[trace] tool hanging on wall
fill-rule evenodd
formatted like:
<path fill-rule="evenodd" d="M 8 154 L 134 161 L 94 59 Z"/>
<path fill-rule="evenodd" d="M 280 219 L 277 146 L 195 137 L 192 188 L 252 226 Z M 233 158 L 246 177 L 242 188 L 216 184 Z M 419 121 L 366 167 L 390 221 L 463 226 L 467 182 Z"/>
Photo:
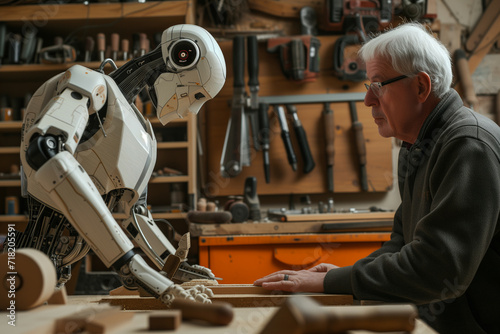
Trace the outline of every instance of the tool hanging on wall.
<path fill-rule="evenodd" d="M 249 177 L 245 180 L 244 191 L 244 202 L 248 205 L 249 211 L 249 219 L 253 221 L 259 221 L 261 218 L 260 207 L 260 203 L 257 192 L 257 181 L 256 177 Z"/>
<path fill-rule="evenodd" d="M 357 101 L 363 101 L 366 93 L 332 93 L 328 94 L 293 95 L 273 96 L 259 96 L 259 102 L 261 105 L 261 114 L 267 114 L 267 106 L 270 105 L 277 106 L 281 105 L 312 104 L 323 103 L 325 107 L 324 114 L 329 114 L 329 103 L 335 103 L 348 102 L 353 104 Z M 335 152 L 333 144 L 334 140 L 334 132 L 333 111 L 331 116 L 325 115 L 325 129 L 326 135 L 333 136 L 327 138 L 327 169 L 328 187 L 329 191 L 333 192 L 333 178 L 334 158 Z M 359 141 L 359 146 L 364 149 L 364 140 L 362 131 L 356 137 Z M 356 129 L 362 130 L 362 124 L 357 119 L 357 113 L 355 108 L 354 110 Z M 366 166 L 366 150 L 364 150 L 364 163 Z M 366 181 L 366 170 L 364 166 L 365 172 L 365 177 L 361 179 Z M 351 109 L 351 117 L 352 115 L 352 107 Z M 331 117 L 331 121 L 327 119 Z M 364 182 L 363 185 L 368 183 Z"/>
<path fill-rule="evenodd" d="M 326 141 L 325 145 L 326 151 L 327 173 L 328 191 L 333 192 L 334 190 L 334 173 L 333 175 L 334 168 L 334 164 L 335 148 L 334 144 L 335 138 L 335 134 L 334 113 L 330 107 L 330 103 L 326 102 L 324 104 L 323 116 L 324 120 L 325 132 L 325 137 Z"/>
<path fill-rule="evenodd" d="M 221 160 L 221 175 L 224 177 L 234 177 L 240 174 L 243 167 L 250 165 L 250 137 L 252 137 L 255 150 L 260 148 L 259 138 L 258 111 L 259 104 L 258 99 L 259 83 L 257 78 L 258 74 L 258 52 L 256 36 L 248 36 L 248 61 L 250 97 L 246 94 L 244 78 L 245 50 L 245 40 L 243 36 L 236 36 L 233 40 L 233 72 L 234 70 L 233 95 L 230 119 L 228 123 Z M 250 136 L 250 131 L 248 123 L 251 123 L 252 129 L 252 136 Z"/>
<path fill-rule="evenodd" d="M 248 83 L 250 94 L 249 106 L 246 110 L 252 133 L 252 140 L 255 150 L 260 151 L 261 148 L 258 136 L 259 130 L 258 113 L 259 103 L 258 98 L 259 86 L 258 75 L 259 69 L 258 46 L 257 36 L 253 35 L 247 37 L 247 41 L 248 59 L 247 63 L 248 67 L 248 74 L 249 78 Z"/>
<path fill-rule="evenodd" d="M 297 110 L 296 106 L 292 104 L 287 104 L 286 107 L 288 112 L 292 117 L 292 119 L 294 130 L 303 162 L 303 171 L 305 175 L 310 172 L 315 168 L 315 163 L 311 153 L 306 133 L 298 117 Z"/>
<path fill-rule="evenodd" d="M 367 0 L 325 0 L 324 11 L 321 26 L 324 31 L 349 32 L 359 30 L 364 34 L 378 31 L 388 26 L 392 19 L 394 9 L 392 0 L 369 1 Z"/>
<path fill-rule="evenodd" d="M 54 40 L 55 45 L 43 48 L 39 52 L 40 62 L 47 64 L 59 64 L 73 62 L 76 60 L 76 52 L 75 48 L 69 45 L 63 44 L 63 39 L 57 36 Z"/>
<path fill-rule="evenodd" d="M 287 154 L 287 158 L 289 163 L 294 171 L 298 170 L 297 169 L 297 162 L 296 157 L 291 141 L 289 133 L 288 126 L 283 106 L 275 105 L 274 107 L 274 111 L 279 121 L 281 129 L 281 135 L 285 148 Z"/>
<path fill-rule="evenodd" d="M 258 109 L 259 117 L 259 125 L 260 129 L 259 132 L 259 136 L 261 147 L 263 154 L 263 161 L 264 171 L 266 183 L 270 183 L 270 161 L 269 150 L 270 146 L 269 135 L 269 117 L 268 113 L 269 105 L 265 103 L 259 103 L 259 111 Z"/>
<path fill-rule="evenodd" d="M 366 165 L 366 149 L 362 123 L 358 119 L 356 105 L 354 101 L 349 101 L 350 111 L 352 123 L 352 128 L 354 132 L 354 137 L 359 164 L 360 172 L 360 186 L 363 191 L 368 191 L 368 187 Z"/>
<path fill-rule="evenodd" d="M 300 82 L 308 82 L 315 81 L 319 74 L 319 49 L 321 45 L 320 41 L 316 37 L 309 35 L 300 35 L 302 36 L 288 37 L 282 37 L 269 39 L 267 49 L 269 53 L 279 53 L 281 67 L 284 74 L 288 79 Z"/>
<path fill-rule="evenodd" d="M 366 80 L 366 66 L 356 55 L 353 57 L 345 57 L 345 52 L 346 46 L 360 44 L 360 40 L 358 35 L 350 34 L 338 38 L 334 45 L 334 54 L 333 59 L 334 67 L 334 71 L 336 75 L 340 80 L 356 82 L 360 82 Z"/>

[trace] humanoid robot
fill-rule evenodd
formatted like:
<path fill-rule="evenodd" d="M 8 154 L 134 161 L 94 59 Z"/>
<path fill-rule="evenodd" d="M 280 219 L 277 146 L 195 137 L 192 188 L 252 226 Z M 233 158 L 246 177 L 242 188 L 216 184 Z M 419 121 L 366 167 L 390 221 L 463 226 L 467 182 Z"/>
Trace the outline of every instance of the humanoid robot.
<path fill-rule="evenodd" d="M 17 248 L 29 247 L 38 249 L 50 256 L 56 267 L 60 286 L 70 278 L 70 265 L 82 258 L 91 248 L 107 267 L 112 267 L 119 275 L 125 287 L 131 289 L 143 289 L 167 304 L 177 297 L 209 302 L 203 288 L 187 291 L 168 278 L 174 274 L 161 271 L 168 255 L 176 253 L 175 249 L 156 224 L 146 206 L 147 185 L 156 161 L 156 143 L 151 124 L 140 113 L 132 102 L 142 89 L 147 89 L 160 121 L 164 125 L 171 120 L 184 117 L 190 112 L 196 114 L 204 103 L 219 92 L 225 82 L 226 70 L 223 54 L 214 38 L 201 27 L 183 24 L 171 27 L 163 32 L 160 46 L 152 51 L 128 62 L 108 75 L 103 74 L 104 62 L 98 71 L 75 65 L 44 83 L 34 94 L 26 110 L 21 139 L 21 160 L 23 171 L 23 188 L 28 199 L 29 222 L 25 231 L 16 236 Z M 210 269 L 181 262 L 181 268 L 202 277 L 214 279 Z M 134 240 L 160 270 L 151 268 L 142 257 L 133 251 L 134 246 L 130 239 Z M 126 217 L 118 223 L 112 216 L 112 211 L 119 206 Z"/>

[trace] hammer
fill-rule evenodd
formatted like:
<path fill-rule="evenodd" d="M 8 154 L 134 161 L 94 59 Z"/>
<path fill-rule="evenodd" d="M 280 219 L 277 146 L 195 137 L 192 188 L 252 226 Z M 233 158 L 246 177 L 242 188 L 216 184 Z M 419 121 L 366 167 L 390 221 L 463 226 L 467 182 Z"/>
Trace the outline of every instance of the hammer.
<path fill-rule="evenodd" d="M 322 333 L 343 333 L 349 330 L 366 330 L 378 332 L 403 331 L 411 332 L 415 327 L 415 320 L 417 316 L 417 311 L 415 307 L 411 305 L 389 305 L 367 306 L 353 306 L 339 307 L 334 310 L 330 308 L 324 308 L 310 297 L 297 295 L 292 297 L 279 309 L 262 330 L 260 334 L 286 333 L 293 334 Z"/>

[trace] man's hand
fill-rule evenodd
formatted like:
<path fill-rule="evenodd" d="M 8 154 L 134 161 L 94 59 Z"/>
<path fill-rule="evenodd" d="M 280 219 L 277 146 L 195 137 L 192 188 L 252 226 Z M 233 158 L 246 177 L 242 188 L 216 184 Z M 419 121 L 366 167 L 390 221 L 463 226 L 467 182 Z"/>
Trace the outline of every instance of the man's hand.
<path fill-rule="evenodd" d="M 322 263 L 318 265 L 307 270 L 314 272 L 328 272 L 329 270 L 339 268 L 339 267 L 332 264 L 324 263 Z"/>
<path fill-rule="evenodd" d="M 294 271 L 290 270 L 284 270 L 276 272 L 255 281 L 254 285 L 262 287 L 269 290 L 279 290 L 291 292 L 324 292 L 323 282 L 327 272 L 331 269 L 339 268 L 331 264 L 321 264 L 307 270 Z"/>

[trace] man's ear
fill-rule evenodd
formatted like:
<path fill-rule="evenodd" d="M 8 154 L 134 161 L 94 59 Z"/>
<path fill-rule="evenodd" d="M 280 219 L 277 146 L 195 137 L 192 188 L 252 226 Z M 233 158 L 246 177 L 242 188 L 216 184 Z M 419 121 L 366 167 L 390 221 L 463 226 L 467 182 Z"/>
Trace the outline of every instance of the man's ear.
<path fill-rule="evenodd" d="M 432 89 L 432 86 L 430 77 L 427 73 L 423 72 L 419 72 L 417 75 L 418 93 L 418 99 L 421 103 L 425 102 L 431 93 Z"/>

